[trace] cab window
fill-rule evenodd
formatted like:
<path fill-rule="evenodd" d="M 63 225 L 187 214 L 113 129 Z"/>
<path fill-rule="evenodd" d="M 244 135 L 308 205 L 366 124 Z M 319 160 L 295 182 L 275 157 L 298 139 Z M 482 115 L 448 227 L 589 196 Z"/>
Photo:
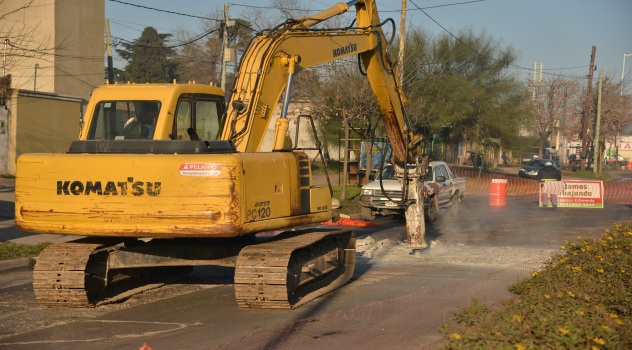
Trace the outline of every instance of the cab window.
<path fill-rule="evenodd" d="M 177 105 L 175 123 L 176 121 L 176 135 L 175 139 L 179 140 L 186 139 L 185 136 L 188 138 L 187 129 L 191 127 L 191 102 L 188 100 L 180 100 Z"/>
<path fill-rule="evenodd" d="M 216 96 L 208 95 L 199 95 L 187 94 L 180 97 L 176 110 L 176 117 L 174 120 L 172 139 L 183 140 L 216 140 L 220 132 L 220 121 L 224 111 L 224 107 L 222 99 Z"/>
<path fill-rule="evenodd" d="M 434 175 L 436 176 L 435 179 L 439 177 L 439 176 L 443 176 L 447 179 L 448 179 L 448 175 L 446 170 L 444 166 L 442 165 L 440 165 L 435 168 L 435 170 L 436 174 Z"/>
<path fill-rule="evenodd" d="M 196 108 L 195 129 L 200 139 L 207 140 L 213 140 L 217 139 L 219 128 L 219 117 L 222 115 L 218 115 L 217 102 L 215 101 L 201 100 L 196 102 Z"/>
<path fill-rule="evenodd" d="M 161 105 L 160 101 L 102 101 L 97 104 L 90 122 L 89 132 L 87 138 L 89 140 L 113 140 L 136 139 L 152 139 L 153 135 L 160 111 Z"/>

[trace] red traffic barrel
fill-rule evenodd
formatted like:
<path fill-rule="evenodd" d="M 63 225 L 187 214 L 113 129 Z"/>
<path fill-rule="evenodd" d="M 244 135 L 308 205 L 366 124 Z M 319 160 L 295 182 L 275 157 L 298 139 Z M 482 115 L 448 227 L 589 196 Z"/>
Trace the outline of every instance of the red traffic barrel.
<path fill-rule="evenodd" d="M 506 206 L 506 197 L 507 179 L 492 179 L 490 186 L 490 191 L 489 196 L 490 206 Z"/>

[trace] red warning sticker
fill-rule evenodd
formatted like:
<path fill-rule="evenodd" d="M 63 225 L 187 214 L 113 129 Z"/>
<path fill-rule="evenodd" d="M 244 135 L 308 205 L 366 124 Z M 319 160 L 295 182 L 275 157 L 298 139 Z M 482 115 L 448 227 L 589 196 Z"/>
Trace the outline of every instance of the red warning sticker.
<path fill-rule="evenodd" d="M 180 166 L 179 171 L 182 176 L 219 176 L 222 171 L 221 167 L 217 164 L 213 163 L 184 163 Z"/>

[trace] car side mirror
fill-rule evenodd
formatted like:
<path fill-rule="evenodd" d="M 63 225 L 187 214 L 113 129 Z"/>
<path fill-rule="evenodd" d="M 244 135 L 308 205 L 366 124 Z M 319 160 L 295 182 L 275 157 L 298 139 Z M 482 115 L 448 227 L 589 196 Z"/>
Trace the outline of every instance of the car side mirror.
<path fill-rule="evenodd" d="M 445 182 L 446 180 L 445 176 L 439 176 L 436 178 L 436 182 Z"/>

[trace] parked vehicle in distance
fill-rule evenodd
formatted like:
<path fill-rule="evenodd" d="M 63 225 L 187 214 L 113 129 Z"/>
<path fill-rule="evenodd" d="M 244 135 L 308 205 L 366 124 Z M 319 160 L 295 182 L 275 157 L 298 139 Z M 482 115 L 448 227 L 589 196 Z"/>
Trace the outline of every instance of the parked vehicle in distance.
<path fill-rule="evenodd" d="M 559 156 L 556 150 L 552 148 L 543 148 L 542 153 L 542 158 L 539 157 L 539 148 L 535 147 L 529 152 L 523 153 L 522 158 L 522 163 L 528 163 L 530 160 L 537 159 L 553 160 L 559 163 Z"/>
<path fill-rule="evenodd" d="M 561 171 L 561 168 L 558 162 L 554 160 L 544 159 L 532 159 L 526 164 L 521 167 L 518 173 L 519 177 L 526 178 L 535 179 L 539 170 L 545 166 L 546 162 L 552 162 L 553 166 L 557 169 Z"/>
<path fill-rule="evenodd" d="M 360 195 L 360 199 L 362 218 L 368 221 L 374 220 L 376 215 L 391 215 L 396 214 L 403 215 L 406 208 L 401 204 L 402 192 L 402 187 L 400 183 L 395 177 L 395 173 L 392 165 L 387 165 L 375 180 L 363 186 Z M 424 209 L 424 214 L 427 221 L 434 221 L 437 209 L 450 207 L 450 214 L 456 216 L 458 211 L 458 205 L 464 196 L 465 192 L 465 179 L 455 177 L 447 163 L 440 161 L 431 161 L 428 167 L 428 172 L 424 184 L 432 188 L 434 193 L 425 198 Z M 435 202 L 433 206 L 429 204 Z M 380 178 L 382 183 L 380 187 Z"/>
<path fill-rule="evenodd" d="M 620 156 L 618 156 L 617 165 L 619 166 L 626 167 L 628 162 L 624 157 Z M 613 156 L 611 159 L 606 160 L 605 164 L 610 167 L 614 167 L 615 165 L 615 160 Z"/>

